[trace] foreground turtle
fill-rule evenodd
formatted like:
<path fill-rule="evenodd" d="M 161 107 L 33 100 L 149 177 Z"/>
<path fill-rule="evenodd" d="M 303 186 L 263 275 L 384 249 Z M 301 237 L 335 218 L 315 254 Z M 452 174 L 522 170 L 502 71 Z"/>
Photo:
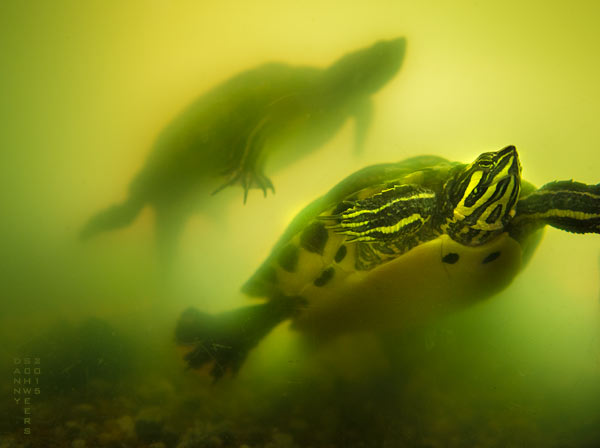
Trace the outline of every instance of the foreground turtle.
<path fill-rule="evenodd" d="M 228 370 L 237 372 L 251 348 L 275 326 L 286 319 L 292 319 L 294 328 L 326 339 L 345 332 L 369 331 L 381 333 L 401 330 L 429 319 L 476 302 L 505 288 L 528 260 L 540 240 L 545 225 L 576 233 L 600 233 L 600 184 L 593 186 L 571 181 L 551 182 L 538 189 L 521 179 L 521 169 L 516 147 L 509 146 L 499 151 L 482 153 L 473 163 L 466 165 L 431 156 L 415 157 L 402 162 L 370 166 L 350 175 L 326 194 L 309 205 L 293 220 L 264 263 L 242 288 L 247 295 L 267 298 L 268 302 L 213 316 L 207 315 L 190 308 L 183 313 L 176 331 L 177 342 L 193 347 L 185 357 L 190 366 L 196 368 L 214 361 L 212 375 L 217 379 Z"/>
<path fill-rule="evenodd" d="M 361 152 L 372 117 L 371 96 L 392 79 L 402 64 L 406 42 L 403 37 L 391 40 L 377 42 L 373 45 L 345 55 L 327 68 L 289 66 L 279 63 L 269 63 L 239 74 L 203 95 L 179 116 L 160 134 L 144 167 L 131 183 L 129 194 L 125 201 L 100 212 L 88 221 L 81 232 L 82 239 L 130 224 L 145 206 L 150 205 L 155 209 L 158 248 L 163 261 L 167 263 L 173 254 L 178 237 L 190 215 L 203 206 L 209 196 L 233 184 L 240 184 L 244 190 L 244 202 L 250 188 L 261 188 L 266 197 L 268 188 L 274 191 L 273 184 L 264 172 L 266 160 L 275 152 L 279 153 L 277 163 L 282 166 L 321 146 L 338 132 L 349 118 L 355 118 L 355 151 Z"/>

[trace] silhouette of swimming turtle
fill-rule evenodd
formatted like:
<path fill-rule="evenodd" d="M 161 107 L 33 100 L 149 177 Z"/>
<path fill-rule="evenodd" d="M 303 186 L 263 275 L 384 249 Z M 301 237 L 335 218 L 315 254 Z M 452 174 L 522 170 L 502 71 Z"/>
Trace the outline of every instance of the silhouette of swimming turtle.
<path fill-rule="evenodd" d="M 128 196 L 124 202 L 111 206 L 92 217 L 83 228 L 80 235 L 84 240 L 99 233 L 129 225 L 147 204 L 155 209 L 157 241 L 161 260 L 168 263 L 174 253 L 179 235 L 186 221 L 203 204 L 192 204 L 190 197 L 198 192 L 216 193 L 229 186 L 239 184 L 243 187 L 245 203 L 249 188 L 260 188 L 265 195 L 275 187 L 263 171 L 271 152 L 281 152 L 287 163 L 321 146 L 336 134 L 349 117 L 356 120 L 355 150 L 361 152 L 372 116 L 371 95 L 385 85 L 396 73 L 402 64 L 406 43 L 404 37 L 391 40 L 377 42 L 373 45 L 345 55 L 327 68 L 297 67 L 279 63 L 268 63 L 239 74 L 206 93 L 188 107 L 161 132 L 144 166 L 131 183 Z"/>

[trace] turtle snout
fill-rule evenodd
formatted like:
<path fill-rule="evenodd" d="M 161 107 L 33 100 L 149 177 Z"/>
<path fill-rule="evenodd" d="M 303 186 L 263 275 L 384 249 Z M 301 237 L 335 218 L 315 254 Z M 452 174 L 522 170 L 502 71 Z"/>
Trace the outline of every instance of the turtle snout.
<path fill-rule="evenodd" d="M 520 177 L 521 171 L 521 165 L 516 147 L 513 145 L 509 145 L 496 153 L 495 158 L 497 164 L 501 164 L 507 166 L 508 168 L 506 171 L 508 176 L 516 176 Z"/>

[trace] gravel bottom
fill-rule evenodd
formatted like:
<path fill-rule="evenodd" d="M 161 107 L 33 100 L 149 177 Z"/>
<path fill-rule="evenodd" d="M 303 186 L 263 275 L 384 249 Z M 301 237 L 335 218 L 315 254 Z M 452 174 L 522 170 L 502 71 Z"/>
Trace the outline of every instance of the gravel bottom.
<path fill-rule="evenodd" d="M 13 426 L 0 433 L 0 448 L 85 448 L 96 447 L 119 448 L 242 448 L 431 447 L 510 447 L 599 446 L 598 416 L 590 416 L 590 422 L 566 423 L 566 427 L 550 428 L 546 422 L 536 417 L 536 408 L 505 402 L 500 390 L 479 397 L 467 384 L 450 388 L 429 372 L 417 371 L 404 381 L 394 385 L 390 378 L 382 375 L 360 382 L 335 379 L 289 383 L 285 385 L 260 383 L 257 379 L 233 378 L 214 385 L 208 380 L 192 373 L 183 382 L 154 377 L 141 384 L 119 386 L 98 382 L 89 386 L 85 395 L 73 394 L 38 401 L 33 408 L 31 435 L 22 435 L 23 425 L 14 419 Z M 572 440 L 577 431 L 577 441 Z"/>

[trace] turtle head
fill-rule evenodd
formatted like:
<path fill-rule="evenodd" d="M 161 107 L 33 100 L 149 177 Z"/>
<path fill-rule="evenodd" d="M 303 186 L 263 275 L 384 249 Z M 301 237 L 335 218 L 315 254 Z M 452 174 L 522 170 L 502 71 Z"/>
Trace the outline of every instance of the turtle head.
<path fill-rule="evenodd" d="M 482 244 L 497 235 L 503 232 L 506 226 L 515 214 L 515 206 L 519 196 L 521 179 L 521 166 L 515 146 L 508 146 L 500 151 L 483 153 L 475 161 L 464 168 L 446 184 L 446 192 L 449 202 L 453 208 L 452 213 L 448 220 L 447 232 L 454 240 L 467 245 L 475 245 Z"/>
<path fill-rule="evenodd" d="M 405 54 L 406 40 L 403 36 L 392 40 L 381 40 L 370 46 L 345 55 L 338 60 L 325 71 L 326 88 L 329 93 L 333 92 L 345 95 L 352 94 L 362 94 L 369 95 L 374 93 L 384 86 L 387 82 L 391 80 L 401 67 Z"/>

